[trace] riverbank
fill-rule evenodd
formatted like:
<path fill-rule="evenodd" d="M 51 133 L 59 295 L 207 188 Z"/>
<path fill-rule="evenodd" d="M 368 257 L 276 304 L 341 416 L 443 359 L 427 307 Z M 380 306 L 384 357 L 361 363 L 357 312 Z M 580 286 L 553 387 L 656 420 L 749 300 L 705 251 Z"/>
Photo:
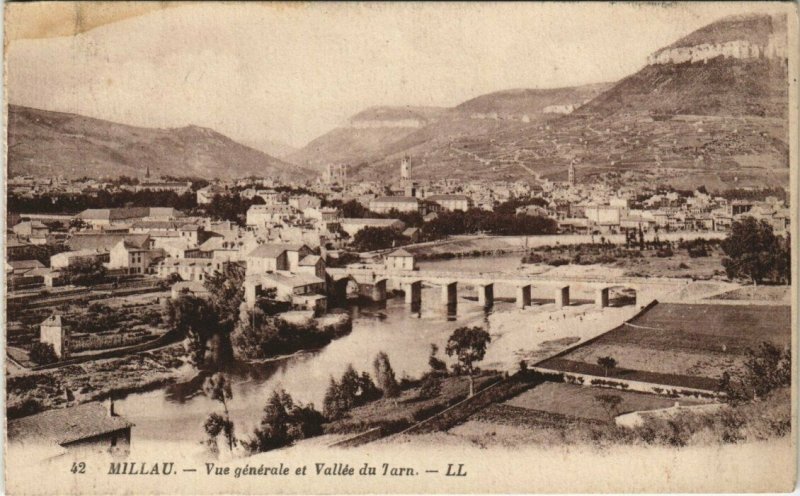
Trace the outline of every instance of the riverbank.
<path fill-rule="evenodd" d="M 602 235 L 579 234 L 556 234 L 554 235 L 504 236 L 470 235 L 454 236 L 444 240 L 407 245 L 403 248 L 416 256 L 418 260 L 430 260 L 445 259 L 455 257 L 474 257 L 522 252 L 547 246 L 564 246 L 599 243 Z M 651 242 L 657 237 L 662 241 L 676 242 L 680 240 L 685 241 L 699 239 L 719 240 L 724 238 L 727 234 L 722 232 L 688 231 L 675 232 L 647 233 L 643 237 L 646 242 Z M 606 242 L 611 244 L 620 245 L 625 244 L 625 234 L 607 234 L 603 236 Z"/>
<path fill-rule="evenodd" d="M 198 370 L 187 362 L 184 342 L 179 342 L 153 350 L 135 353 L 117 358 L 100 359 L 33 372 L 18 371 L 13 375 L 7 375 L 7 402 L 9 419 L 24 416 L 46 410 L 71 406 L 82 403 L 106 399 L 111 395 L 120 398 L 132 393 L 144 393 L 178 382 L 188 381 L 197 376 Z M 323 346 L 351 331 L 353 325 L 347 313 L 334 313 L 315 318 L 308 312 L 288 312 L 285 320 L 300 324 L 313 324 L 325 338 Z M 287 353 L 265 357 L 265 361 L 279 361 L 291 355 Z M 319 346 L 311 349 L 301 348 L 292 350 L 291 354 L 317 350 Z"/>
<path fill-rule="evenodd" d="M 518 309 L 493 313 L 488 317 L 492 336 L 492 340 L 482 364 L 483 367 L 512 372 L 518 370 L 520 360 L 532 364 L 556 354 L 571 346 L 586 341 L 611 330 L 633 316 L 638 310 L 638 306 L 632 305 L 599 309 L 592 304 L 582 304 L 559 308 L 553 303 L 549 303 Z"/>

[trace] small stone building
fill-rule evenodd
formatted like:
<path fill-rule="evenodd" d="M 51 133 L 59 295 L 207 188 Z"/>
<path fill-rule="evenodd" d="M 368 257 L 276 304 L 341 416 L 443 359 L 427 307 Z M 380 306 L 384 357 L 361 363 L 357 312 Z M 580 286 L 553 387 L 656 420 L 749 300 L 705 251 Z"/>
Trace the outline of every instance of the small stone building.
<path fill-rule="evenodd" d="M 56 355 L 62 360 L 68 358 L 69 350 L 69 330 L 64 324 L 60 315 L 53 315 L 41 323 L 40 328 L 40 342 L 52 344 Z"/>

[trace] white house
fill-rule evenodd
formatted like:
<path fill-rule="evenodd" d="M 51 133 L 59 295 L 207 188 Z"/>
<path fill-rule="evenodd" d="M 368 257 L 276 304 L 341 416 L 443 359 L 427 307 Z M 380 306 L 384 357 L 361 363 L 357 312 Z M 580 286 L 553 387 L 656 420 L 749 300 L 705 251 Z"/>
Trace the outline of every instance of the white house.
<path fill-rule="evenodd" d="M 296 272 L 299 266 L 300 260 L 311 253 L 310 249 L 306 245 L 296 244 L 269 243 L 260 245 L 253 250 L 248 254 L 246 259 L 247 265 L 247 274 L 263 274 L 271 272 L 282 271 Z"/>
<path fill-rule="evenodd" d="M 387 270 L 415 270 L 416 268 L 414 255 L 401 248 L 387 255 L 386 260 L 386 266 Z"/>
<path fill-rule="evenodd" d="M 152 250 L 146 245 L 142 245 L 129 241 L 124 240 L 119 242 L 111 249 L 110 254 L 109 269 L 123 269 L 130 274 L 143 274 L 148 272 L 151 265 L 156 259 L 163 257 L 163 252 L 160 250 Z"/>

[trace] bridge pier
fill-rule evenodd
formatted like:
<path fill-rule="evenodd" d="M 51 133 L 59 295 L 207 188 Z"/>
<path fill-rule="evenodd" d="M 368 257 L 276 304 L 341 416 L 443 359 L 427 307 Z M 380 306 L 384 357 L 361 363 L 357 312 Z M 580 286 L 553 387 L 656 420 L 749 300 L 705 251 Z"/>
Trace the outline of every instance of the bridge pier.
<path fill-rule="evenodd" d="M 372 289 L 372 300 L 375 302 L 381 302 L 386 300 L 386 287 L 387 279 L 379 279 L 374 282 Z"/>
<path fill-rule="evenodd" d="M 555 289 L 555 304 L 557 308 L 561 308 L 565 306 L 569 306 L 570 302 L 570 286 L 563 286 Z"/>
<path fill-rule="evenodd" d="M 422 281 L 411 281 L 405 285 L 405 302 L 409 304 L 419 304 L 421 300 Z"/>
<path fill-rule="evenodd" d="M 477 285 L 478 297 L 478 303 L 487 308 L 493 306 L 494 294 L 493 287 L 492 283 Z"/>
<path fill-rule="evenodd" d="M 457 304 L 457 282 L 450 282 L 442 284 L 442 302 L 444 305 L 449 307 Z"/>
<path fill-rule="evenodd" d="M 602 309 L 608 307 L 609 303 L 609 288 L 597 288 L 595 295 L 595 304 L 598 309 Z"/>
<path fill-rule="evenodd" d="M 523 309 L 526 307 L 531 305 L 531 285 L 523 285 L 516 288 L 516 304 L 517 308 Z"/>

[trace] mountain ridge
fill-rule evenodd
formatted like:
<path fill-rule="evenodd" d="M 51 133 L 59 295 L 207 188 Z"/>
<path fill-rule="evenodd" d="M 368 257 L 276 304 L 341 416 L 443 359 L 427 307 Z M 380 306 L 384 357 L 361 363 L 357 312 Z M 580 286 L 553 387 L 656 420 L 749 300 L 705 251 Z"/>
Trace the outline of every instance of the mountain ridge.
<path fill-rule="evenodd" d="M 288 179 L 312 177 L 313 173 L 307 169 L 281 160 L 238 142 L 210 128 L 194 125 L 163 129 L 133 126 L 67 112 L 51 111 L 16 105 L 8 105 L 8 175 L 60 175 L 73 178 L 87 176 L 99 177 L 124 175 L 143 176 L 148 166 L 154 175 L 181 175 L 208 178 L 235 178 L 250 175 L 274 175 Z"/>

